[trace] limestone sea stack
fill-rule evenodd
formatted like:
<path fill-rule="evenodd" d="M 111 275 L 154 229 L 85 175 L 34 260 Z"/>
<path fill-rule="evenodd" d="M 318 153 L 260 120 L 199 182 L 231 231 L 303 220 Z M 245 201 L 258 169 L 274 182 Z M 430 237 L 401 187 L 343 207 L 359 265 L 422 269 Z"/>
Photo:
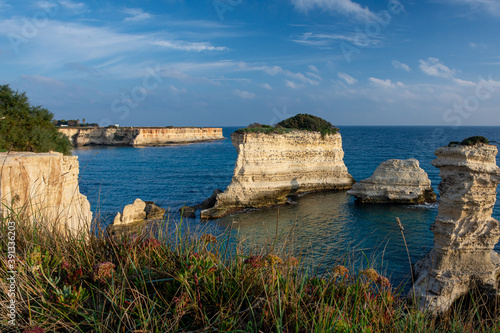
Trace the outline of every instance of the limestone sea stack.
<path fill-rule="evenodd" d="M 89 200 L 79 192 L 79 164 L 76 156 L 63 156 L 63 154 L 54 152 L 46 153 L 18 152 L 0 153 L 0 163 L 1 167 L 0 178 L 1 217 L 12 219 L 18 216 L 25 219 L 30 219 L 70 234 L 89 234 L 92 218 Z"/>
<path fill-rule="evenodd" d="M 346 193 L 354 196 L 360 203 L 382 203 L 405 204 L 419 204 L 436 201 L 436 195 L 431 187 L 431 183 L 426 172 L 419 166 L 419 161 L 415 159 L 400 160 L 398 159 L 391 159 L 380 164 L 375 171 L 372 176 L 353 185 L 353 188 Z"/>
<path fill-rule="evenodd" d="M 438 315 L 447 312 L 454 301 L 471 290 L 479 290 L 487 296 L 493 296 L 497 294 L 500 257 L 493 249 L 500 237 L 499 222 L 491 217 L 496 198 L 496 189 L 500 179 L 500 170 L 496 163 L 497 146 L 481 143 L 469 146 L 455 144 L 437 149 L 435 153 L 437 158 L 431 163 L 440 169 L 441 182 L 439 186 L 440 198 L 438 214 L 431 229 L 434 234 L 434 247 L 424 258 L 415 264 L 414 269 L 415 281 L 414 288 L 418 304 L 421 309 L 428 309 Z"/>
<path fill-rule="evenodd" d="M 118 212 L 113 221 L 113 226 L 117 226 L 131 224 L 142 221 L 147 220 L 161 220 L 165 214 L 166 210 L 158 206 L 151 201 L 144 201 L 138 198 L 133 202 L 133 203 L 125 206 L 122 213 Z"/>
<path fill-rule="evenodd" d="M 217 195 L 216 203 L 213 208 L 201 211 L 201 219 L 219 218 L 231 212 L 247 208 L 256 208 L 285 203 L 288 196 L 311 191 L 332 190 L 342 190 L 351 188 L 354 181 L 343 161 L 344 153 L 342 147 L 342 141 L 340 133 L 323 135 L 319 132 L 299 130 L 266 133 L 254 132 L 234 132 L 231 136 L 233 146 L 237 149 L 238 155 L 231 183 L 225 191 Z"/>

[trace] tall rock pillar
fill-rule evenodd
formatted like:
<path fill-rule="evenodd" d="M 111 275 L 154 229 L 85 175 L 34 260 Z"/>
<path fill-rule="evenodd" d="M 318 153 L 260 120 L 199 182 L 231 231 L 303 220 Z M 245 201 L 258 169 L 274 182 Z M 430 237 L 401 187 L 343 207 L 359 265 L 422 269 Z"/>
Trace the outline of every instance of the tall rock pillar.
<path fill-rule="evenodd" d="M 496 163 L 497 146 L 483 144 L 477 144 L 472 146 L 454 145 L 438 148 L 434 154 L 438 157 L 431 163 L 440 169 L 441 182 L 439 186 L 440 198 L 438 214 L 431 229 L 434 234 L 434 248 L 420 261 L 414 267 L 415 281 L 414 290 L 421 309 L 427 309 L 436 314 L 443 314 L 450 308 L 453 302 L 473 288 L 477 288 L 491 295 L 495 295 L 498 289 L 498 276 L 500 265 L 500 255 L 492 250 L 500 238 L 499 222 L 491 217 L 496 198 L 496 189 L 500 179 L 500 170 Z"/>

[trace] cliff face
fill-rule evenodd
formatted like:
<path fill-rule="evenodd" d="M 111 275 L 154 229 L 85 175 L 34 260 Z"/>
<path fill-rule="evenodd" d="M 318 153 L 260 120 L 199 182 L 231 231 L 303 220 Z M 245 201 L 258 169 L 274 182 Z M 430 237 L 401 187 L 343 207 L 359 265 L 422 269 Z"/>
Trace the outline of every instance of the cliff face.
<path fill-rule="evenodd" d="M 359 202 L 366 203 L 385 203 L 408 204 L 415 204 L 427 202 L 436 202 L 436 197 L 431 186 L 431 183 L 426 172 L 420 168 L 418 160 L 414 159 L 403 160 L 391 159 L 380 164 L 375 171 L 372 176 L 355 184 L 347 193 L 356 197 Z"/>
<path fill-rule="evenodd" d="M 206 128 L 184 127 L 175 127 L 171 128 L 161 127 L 120 127 L 116 128 L 91 127 L 87 128 L 60 128 L 59 131 L 69 137 L 74 146 L 99 145 L 120 146 L 134 146 L 159 145 L 217 140 L 224 139 L 222 132 L 222 128 Z"/>
<path fill-rule="evenodd" d="M 500 257 L 493 249 L 500 237 L 499 222 L 491 217 L 496 198 L 496 189 L 500 179 L 500 170 L 496 164 L 497 147 L 492 145 L 479 144 L 474 146 L 463 146 L 441 147 L 436 150 L 437 159 L 431 163 L 440 169 L 441 182 L 439 186 L 440 194 L 440 201 L 438 215 L 431 229 L 434 234 L 434 247 L 429 254 L 416 264 L 414 270 L 416 280 L 414 287 L 421 308 L 427 308 L 437 314 L 445 313 L 455 300 L 469 291 L 477 288 L 487 295 L 497 294 Z"/>
<path fill-rule="evenodd" d="M 53 223 L 60 229 L 75 232 L 82 229 L 88 233 L 90 229 L 92 214 L 87 198 L 79 192 L 78 178 L 79 174 L 79 164 L 76 156 L 64 156 L 59 153 L 37 153 L 12 152 L 9 154 L 0 152 L 0 162 L 2 166 L 0 181 L 0 194 L 2 206 L 2 217 L 9 217 L 10 212 L 6 207 L 12 208 L 15 213 L 25 217 Z"/>
<path fill-rule="evenodd" d="M 217 201 L 214 208 L 201 211 L 202 218 L 217 218 L 236 210 L 253 207 L 263 207 L 283 203 L 287 200 L 287 196 L 311 191 L 330 190 L 339 190 L 351 188 L 354 181 L 352 177 L 348 172 L 343 160 L 342 140 L 340 134 L 328 135 L 322 140 L 320 132 L 294 131 L 282 134 L 246 133 L 233 133 L 231 137 L 233 145 L 237 148 L 238 155 L 232 181 L 227 190 L 217 196 Z"/>

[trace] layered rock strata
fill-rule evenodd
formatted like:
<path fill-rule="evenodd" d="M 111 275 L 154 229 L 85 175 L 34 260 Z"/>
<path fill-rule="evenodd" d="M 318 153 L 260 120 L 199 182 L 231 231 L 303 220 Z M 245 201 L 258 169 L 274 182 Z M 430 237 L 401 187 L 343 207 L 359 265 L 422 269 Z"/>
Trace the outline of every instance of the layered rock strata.
<path fill-rule="evenodd" d="M 360 203 L 383 203 L 406 204 L 418 204 L 436 201 L 436 195 L 431 187 L 431 183 L 426 172 L 419 166 L 419 161 L 415 159 L 400 160 L 398 159 L 391 159 L 380 164 L 375 171 L 372 176 L 353 185 L 353 188 L 346 193 L 354 196 Z"/>
<path fill-rule="evenodd" d="M 0 181 L 1 215 L 5 218 L 12 218 L 19 215 L 21 218 L 34 219 L 49 226 L 53 226 L 62 231 L 67 231 L 73 234 L 81 232 L 89 234 L 92 217 L 89 201 L 79 190 L 79 164 L 76 156 L 63 156 L 62 154 L 53 152 L 47 153 L 12 152 L 8 153 L 0 153 Z"/>
<path fill-rule="evenodd" d="M 343 161 L 342 139 L 340 134 L 326 135 L 323 139 L 320 133 L 307 131 L 292 131 L 284 133 L 240 133 L 236 132 L 231 135 L 233 145 L 237 149 L 238 155 L 231 184 L 224 192 L 217 195 L 216 203 L 213 208 L 200 211 L 202 219 L 219 218 L 231 212 L 247 208 L 256 208 L 285 203 L 288 196 L 306 192 L 326 190 L 342 190 L 351 188 L 354 181 Z"/>
<path fill-rule="evenodd" d="M 161 145 L 185 143 L 218 140 L 224 139 L 222 132 L 222 128 L 207 128 L 185 127 L 95 127 L 79 128 L 65 127 L 58 130 L 70 139 L 74 146 L 100 145 L 113 146 L 134 146 Z"/>
<path fill-rule="evenodd" d="M 421 309 L 427 309 L 438 315 L 447 312 L 454 301 L 471 290 L 479 290 L 489 297 L 497 294 L 500 257 L 493 249 L 500 237 L 499 222 L 491 217 L 496 198 L 496 189 L 500 179 L 500 170 L 496 164 L 497 147 L 492 145 L 479 144 L 474 146 L 466 146 L 456 145 L 438 148 L 435 153 L 437 158 L 431 163 L 440 169 L 441 182 L 439 186 L 440 194 L 439 212 L 431 229 L 434 234 L 434 248 L 414 266 L 415 283 L 414 288 L 416 298 Z"/>

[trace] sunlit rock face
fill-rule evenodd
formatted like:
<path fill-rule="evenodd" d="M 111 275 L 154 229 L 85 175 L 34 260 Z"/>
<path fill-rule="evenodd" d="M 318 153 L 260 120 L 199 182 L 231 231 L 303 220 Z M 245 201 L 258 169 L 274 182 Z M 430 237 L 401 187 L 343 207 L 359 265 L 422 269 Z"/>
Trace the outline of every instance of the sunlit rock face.
<path fill-rule="evenodd" d="M 89 201 L 79 190 L 79 164 L 76 156 L 64 156 L 60 153 L 53 152 L 47 153 L 12 152 L 8 153 L 0 153 L 0 162 L 1 166 L 0 179 L 1 213 L 4 218 L 12 218 L 13 215 L 28 219 L 35 219 L 39 222 L 56 227 L 57 229 L 75 234 L 82 232 L 89 234 L 92 217 Z"/>
<path fill-rule="evenodd" d="M 74 146 L 100 145 L 113 146 L 137 146 L 160 145 L 218 140 L 223 139 L 222 128 L 177 127 L 92 127 L 74 128 L 60 128 L 59 131 L 67 136 L 72 142 Z"/>
<path fill-rule="evenodd" d="M 354 181 L 343 161 L 344 153 L 342 147 L 342 140 L 340 134 L 327 135 L 323 137 L 317 132 L 303 131 L 293 131 L 284 133 L 233 133 L 231 137 L 233 145 L 237 148 L 238 155 L 231 184 L 224 192 L 217 195 L 217 201 L 214 207 L 200 212 L 203 219 L 221 217 L 231 212 L 247 208 L 256 208 L 285 203 L 289 196 L 306 192 L 328 190 L 342 190 L 351 188 Z"/>
<path fill-rule="evenodd" d="M 421 204 L 427 202 L 436 202 L 436 196 L 431 186 L 431 182 L 428 177 L 427 173 L 419 166 L 419 161 L 415 159 L 400 160 L 398 159 L 391 159 L 380 164 L 375 171 L 372 176 L 353 185 L 353 188 L 346 193 L 354 196 L 360 203 L 383 203 L 406 204 Z"/>
<path fill-rule="evenodd" d="M 454 301 L 469 291 L 478 289 L 489 297 L 497 294 L 500 257 L 493 249 L 500 237 L 499 222 L 491 217 L 496 198 L 496 189 L 500 179 L 500 170 L 496 164 L 497 147 L 492 145 L 478 144 L 474 146 L 453 145 L 436 149 L 437 158 L 431 163 L 440 169 L 441 182 L 439 186 L 440 194 L 439 212 L 431 229 L 434 234 L 434 248 L 414 266 L 415 283 L 414 288 L 420 307 L 431 311 L 436 314 L 443 314 L 448 310 Z"/>

